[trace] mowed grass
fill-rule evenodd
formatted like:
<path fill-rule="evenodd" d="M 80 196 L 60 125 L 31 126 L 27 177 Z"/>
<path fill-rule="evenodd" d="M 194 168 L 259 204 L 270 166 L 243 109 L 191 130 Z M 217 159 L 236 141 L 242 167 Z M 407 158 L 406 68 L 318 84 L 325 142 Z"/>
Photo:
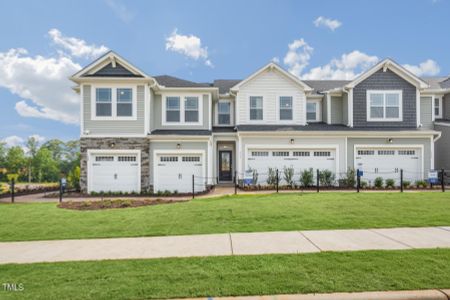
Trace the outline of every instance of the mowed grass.
<path fill-rule="evenodd" d="M 423 289 L 440 288 L 450 288 L 450 250 L 440 249 L 427 250 L 379 251 L 347 252 L 289 255 L 235 256 L 223 257 L 101 261 L 87 262 L 46 263 L 23 265 L 0 265 L 0 282 L 23 284 L 24 292 L 12 292 L 0 291 L 0 299 L 139 299 L 214 296 L 261 295 L 296 293 L 317 293 Z"/>
<path fill-rule="evenodd" d="M 229 196 L 218 198 L 200 199 L 185 203 L 168 204 L 135 208 L 116 209 L 96 211 L 76 211 L 57 208 L 55 203 L 13 204 L 0 204 L 0 241 L 43 240 L 114 237 L 153 236 L 240 232 L 277 231 L 323 229 L 375 228 L 433 226 L 450 225 L 450 194 L 437 192 L 433 193 L 308 193 Z"/>

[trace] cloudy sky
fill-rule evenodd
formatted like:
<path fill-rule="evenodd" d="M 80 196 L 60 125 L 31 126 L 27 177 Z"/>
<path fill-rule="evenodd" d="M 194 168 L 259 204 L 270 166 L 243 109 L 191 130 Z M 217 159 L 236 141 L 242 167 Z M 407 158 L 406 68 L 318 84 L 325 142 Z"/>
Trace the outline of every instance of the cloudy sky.
<path fill-rule="evenodd" d="M 206 1 L 199 0 L 161 1 L 90 0 L 74 1 L 37 1 L 5 0 L 0 2 L 0 37 L 0 139 L 11 145 L 20 145 L 28 137 L 33 135 L 42 141 L 52 138 L 67 140 L 79 137 L 79 97 L 70 89 L 73 85 L 67 78 L 110 48 L 150 75 L 166 74 L 206 83 L 216 79 L 242 79 L 273 59 L 292 73 L 304 79 L 350 79 L 385 57 L 390 57 L 420 76 L 446 76 L 450 74 L 449 38 L 450 18 L 450 0 L 382 1 L 330 1 L 238 0 Z"/>

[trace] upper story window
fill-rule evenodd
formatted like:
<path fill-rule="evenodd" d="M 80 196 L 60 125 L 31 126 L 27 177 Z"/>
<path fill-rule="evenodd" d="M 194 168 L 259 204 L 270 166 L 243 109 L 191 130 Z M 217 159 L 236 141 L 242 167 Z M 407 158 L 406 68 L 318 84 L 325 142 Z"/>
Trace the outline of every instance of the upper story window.
<path fill-rule="evenodd" d="M 402 90 L 394 91 L 382 91 L 367 91 L 367 121 L 402 121 Z"/>
<path fill-rule="evenodd" d="M 201 125 L 202 119 L 202 101 L 200 101 L 201 97 L 196 95 L 183 96 L 181 95 L 169 95 L 163 96 L 162 125 L 169 125 L 192 124 Z"/>
<path fill-rule="evenodd" d="M 250 99 L 250 120 L 263 120 L 263 97 L 259 96 L 251 96 Z"/>
<path fill-rule="evenodd" d="M 167 97 L 166 100 L 166 122 L 180 122 L 180 108 L 181 110 L 180 103 L 180 97 Z"/>
<path fill-rule="evenodd" d="M 91 116 L 93 120 L 109 120 L 113 119 L 122 120 L 136 119 L 136 99 L 134 93 L 134 89 L 130 87 L 110 88 L 112 87 L 94 87 L 93 90 L 92 96 L 94 100 L 91 107 L 92 112 Z"/>
<path fill-rule="evenodd" d="M 185 100 L 185 122 L 198 122 L 199 120 L 199 101 L 198 97 L 186 97 Z"/>
<path fill-rule="evenodd" d="M 219 101 L 218 104 L 218 125 L 230 125 L 231 123 L 231 102 L 229 101 Z"/>
<path fill-rule="evenodd" d="M 110 117 L 112 116 L 112 89 L 110 88 L 97 88 L 96 91 L 96 116 L 103 117 L 103 116 Z"/>
<path fill-rule="evenodd" d="M 318 110 L 319 103 L 315 101 L 311 102 L 308 101 L 306 107 L 306 114 L 307 122 L 315 122 L 319 121 L 319 115 Z"/>
<path fill-rule="evenodd" d="M 435 118 L 440 119 L 442 118 L 442 98 L 435 98 L 434 101 L 434 112 Z"/>
<path fill-rule="evenodd" d="M 132 116 L 132 89 L 128 88 L 119 88 L 121 89 L 117 89 L 117 116 Z"/>
<path fill-rule="evenodd" d="M 281 96 L 279 99 L 279 110 L 280 108 L 279 115 L 279 119 L 283 121 L 290 120 L 294 119 L 293 118 L 293 101 L 291 96 Z"/>

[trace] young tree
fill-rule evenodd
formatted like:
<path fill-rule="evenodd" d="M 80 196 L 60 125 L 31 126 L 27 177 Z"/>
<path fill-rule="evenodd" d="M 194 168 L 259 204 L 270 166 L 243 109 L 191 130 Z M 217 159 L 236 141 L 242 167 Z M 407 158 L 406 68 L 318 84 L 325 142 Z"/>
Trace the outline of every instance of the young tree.
<path fill-rule="evenodd" d="M 33 170 L 32 166 L 37 152 L 39 148 L 39 144 L 38 140 L 35 137 L 31 136 L 27 139 L 26 146 L 28 149 L 27 165 L 28 177 L 28 182 L 32 182 L 32 177 L 36 176 L 33 174 Z"/>
<path fill-rule="evenodd" d="M 49 149 L 42 146 L 37 152 L 35 158 L 33 162 L 33 167 L 37 174 L 37 180 L 40 182 L 53 182 L 58 181 L 59 177 L 59 167 L 57 161 L 55 161 Z"/>
<path fill-rule="evenodd" d="M 25 154 L 21 146 L 16 146 L 8 149 L 6 157 L 6 168 L 9 174 L 18 174 L 21 176 L 23 176 L 26 165 L 26 159 Z"/>

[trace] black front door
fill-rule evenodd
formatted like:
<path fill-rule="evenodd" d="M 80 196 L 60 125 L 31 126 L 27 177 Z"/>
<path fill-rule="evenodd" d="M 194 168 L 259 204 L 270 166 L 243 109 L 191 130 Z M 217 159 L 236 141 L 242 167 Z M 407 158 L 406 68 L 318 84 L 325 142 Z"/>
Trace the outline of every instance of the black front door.
<path fill-rule="evenodd" d="M 219 151 L 219 181 L 231 181 L 232 179 L 232 151 Z"/>

